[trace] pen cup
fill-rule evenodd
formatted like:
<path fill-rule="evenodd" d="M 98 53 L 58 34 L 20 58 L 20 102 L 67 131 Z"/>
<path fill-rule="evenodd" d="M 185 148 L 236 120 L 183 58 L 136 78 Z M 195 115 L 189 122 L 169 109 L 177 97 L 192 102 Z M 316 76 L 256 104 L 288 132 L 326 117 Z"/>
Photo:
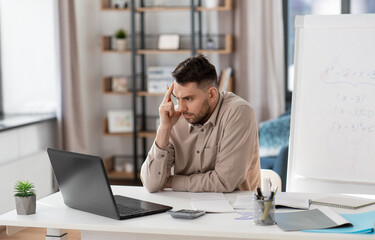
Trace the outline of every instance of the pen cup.
<path fill-rule="evenodd" d="M 254 199 L 253 202 L 253 218 L 254 224 L 259 225 L 271 225 L 275 224 L 275 200 L 262 200 Z"/>

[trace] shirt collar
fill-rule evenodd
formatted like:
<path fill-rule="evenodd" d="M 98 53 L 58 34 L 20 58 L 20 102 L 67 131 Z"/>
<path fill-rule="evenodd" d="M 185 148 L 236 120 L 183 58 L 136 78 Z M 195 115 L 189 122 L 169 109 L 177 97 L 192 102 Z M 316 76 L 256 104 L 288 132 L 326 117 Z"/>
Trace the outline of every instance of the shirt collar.
<path fill-rule="evenodd" d="M 215 126 L 217 121 L 218 114 L 222 104 L 223 100 L 223 96 L 222 92 L 219 92 L 219 99 L 214 111 L 211 115 L 207 122 L 202 125 L 193 125 L 189 123 L 189 132 L 191 133 L 192 130 L 196 127 L 200 128 L 201 127 L 208 126 L 210 123 L 213 126 Z"/>

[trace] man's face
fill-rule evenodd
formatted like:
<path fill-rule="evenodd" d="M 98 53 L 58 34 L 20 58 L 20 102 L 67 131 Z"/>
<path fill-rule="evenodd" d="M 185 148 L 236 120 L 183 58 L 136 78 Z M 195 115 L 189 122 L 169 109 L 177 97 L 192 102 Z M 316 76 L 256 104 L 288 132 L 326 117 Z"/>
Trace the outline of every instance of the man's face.
<path fill-rule="evenodd" d="M 173 95 L 178 101 L 178 108 L 177 110 L 181 112 L 187 122 L 191 124 L 204 124 L 209 118 L 212 112 L 211 104 L 210 104 L 208 91 L 198 88 L 195 82 L 185 84 L 184 86 L 179 84 L 175 81 L 174 84 Z"/>

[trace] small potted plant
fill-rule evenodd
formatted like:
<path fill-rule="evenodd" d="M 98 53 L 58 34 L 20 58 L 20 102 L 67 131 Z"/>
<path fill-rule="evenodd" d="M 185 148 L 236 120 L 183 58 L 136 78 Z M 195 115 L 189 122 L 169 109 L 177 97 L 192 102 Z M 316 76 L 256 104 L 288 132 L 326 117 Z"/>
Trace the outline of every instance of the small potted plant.
<path fill-rule="evenodd" d="M 33 183 L 31 183 L 27 181 L 17 181 L 14 188 L 15 192 L 14 197 L 15 195 L 16 208 L 18 216 L 19 215 L 24 215 L 35 214 L 36 208 L 36 197 Z"/>
<path fill-rule="evenodd" d="M 126 50 L 126 42 L 127 34 L 125 30 L 121 29 L 120 29 L 116 32 L 115 36 L 116 40 L 116 48 L 118 51 L 122 51 Z"/>

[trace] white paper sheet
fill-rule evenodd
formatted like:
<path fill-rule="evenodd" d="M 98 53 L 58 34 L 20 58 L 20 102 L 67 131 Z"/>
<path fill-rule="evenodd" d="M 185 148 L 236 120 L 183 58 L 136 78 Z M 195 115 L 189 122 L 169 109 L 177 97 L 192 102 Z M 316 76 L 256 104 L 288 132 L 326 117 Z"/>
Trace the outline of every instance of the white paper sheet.
<path fill-rule="evenodd" d="M 189 193 L 192 204 L 194 209 L 198 210 L 202 210 L 208 212 L 224 213 L 225 212 L 234 212 L 233 208 L 223 193 Z"/>

